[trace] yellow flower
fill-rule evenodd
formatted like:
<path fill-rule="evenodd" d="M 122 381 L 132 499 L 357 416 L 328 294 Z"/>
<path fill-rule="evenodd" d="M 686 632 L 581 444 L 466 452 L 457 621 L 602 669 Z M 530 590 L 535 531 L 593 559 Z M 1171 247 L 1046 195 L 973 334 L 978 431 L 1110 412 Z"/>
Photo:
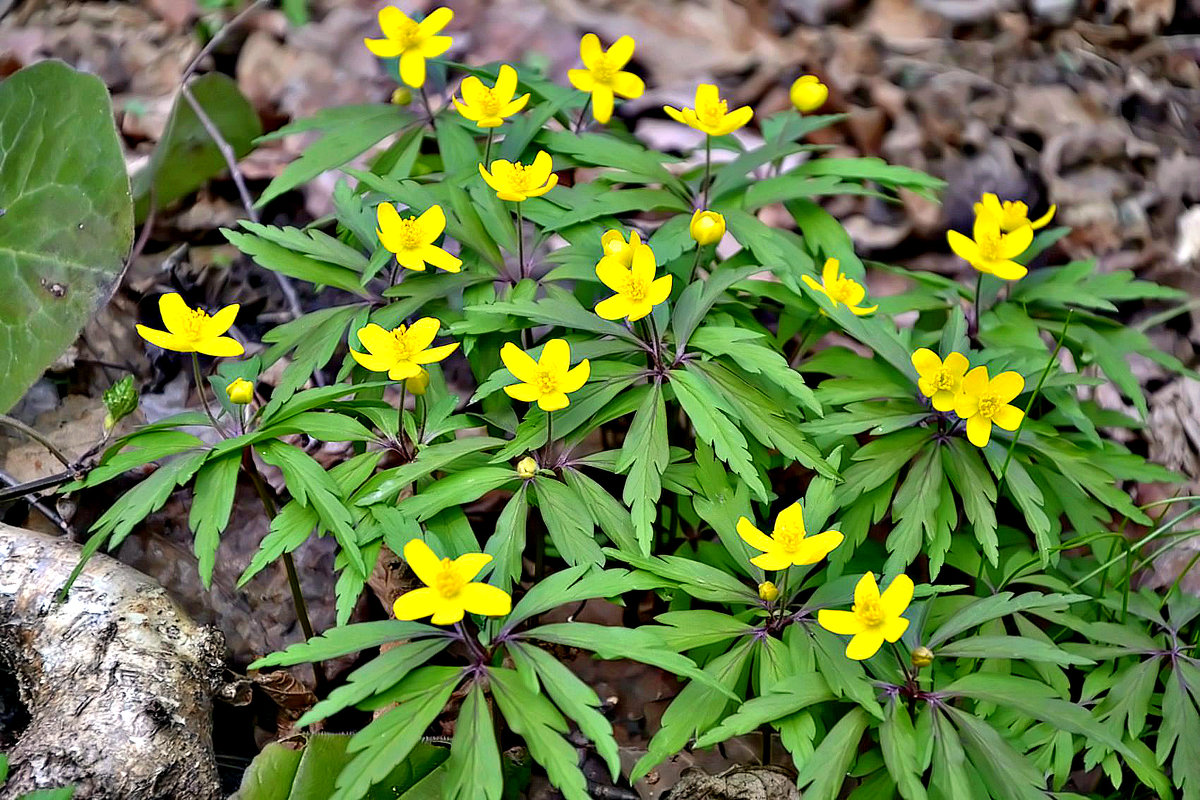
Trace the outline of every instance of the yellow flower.
<path fill-rule="evenodd" d="M 526 402 L 537 402 L 542 410 L 549 412 L 567 407 L 570 403 L 567 395 L 580 389 L 590 377 L 590 362 L 586 359 L 570 369 L 570 347 L 564 339 L 553 339 L 545 343 L 537 361 L 514 344 L 506 343 L 500 353 L 503 362 L 512 375 L 522 382 L 504 387 L 504 391 L 515 400 Z"/>
<path fill-rule="evenodd" d="M 789 94 L 793 106 L 802 113 L 808 113 L 819 109 L 827 100 L 829 93 L 828 87 L 820 81 L 816 75 L 803 75 L 796 79 L 791 86 Z"/>
<path fill-rule="evenodd" d="M 852 611 L 822 609 L 818 613 L 818 624 L 832 633 L 852 636 L 844 654 L 852 660 L 864 660 L 874 655 L 885 641 L 892 642 L 899 640 L 910 623 L 902 615 L 912 600 L 914 585 L 911 579 L 902 574 L 897 576 L 881 595 L 872 573 L 866 573 L 857 584 Z"/>
<path fill-rule="evenodd" d="M 993 193 L 984 193 L 981 198 L 981 202 L 974 204 L 974 213 L 978 216 L 986 214 L 992 217 L 999 225 L 1002 232 L 1009 233 L 1027 225 L 1036 230 L 1045 227 L 1052 219 L 1056 211 L 1056 206 L 1052 205 L 1044 215 L 1036 220 L 1031 221 L 1028 216 L 1028 206 L 1022 201 L 1000 201 L 997 195 Z"/>
<path fill-rule="evenodd" d="M 844 540 L 843 534 L 836 530 L 828 530 L 811 537 L 807 536 L 801 504 L 794 503 L 779 513 L 770 538 L 755 527 L 746 516 L 739 517 L 736 529 L 740 537 L 753 548 L 764 551 L 762 555 L 752 558 L 751 563 L 765 570 L 784 570 L 793 565 L 798 566 L 814 564 L 824 558 Z"/>
<path fill-rule="evenodd" d="M 718 243 L 726 233 L 726 224 L 723 216 L 716 212 L 708 210 L 697 210 L 692 217 L 689 228 L 691 238 L 701 246 Z"/>
<path fill-rule="evenodd" d="M 637 231 L 630 230 L 628 242 L 618 230 L 610 229 L 603 235 L 601 240 L 604 257 L 616 258 L 625 267 L 631 267 L 634 252 L 641 243 L 640 236 Z"/>
<path fill-rule="evenodd" d="M 717 86 L 710 84 L 700 84 L 697 88 L 695 96 L 695 108 L 685 108 L 681 110 L 670 106 L 664 106 L 665 112 L 675 120 L 712 136 L 721 136 L 726 135 L 746 125 L 754 115 L 751 107 L 743 106 L 729 113 L 726 100 L 720 99 Z"/>
<path fill-rule="evenodd" d="M 631 58 L 635 48 L 635 40 L 627 35 L 620 37 L 607 51 L 603 50 L 596 34 L 588 33 L 583 36 L 580 43 L 580 52 L 585 68 L 568 70 L 568 77 L 571 84 L 578 90 L 592 93 L 591 102 L 594 119 L 603 125 L 611 118 L 615 95 L 630 99 L 638 98 L 645 92 L 645 85 L 641 77 L 622 69 Z"/>
<path fill-rule="evenodd" d="M 426 317 L 417 320 L 410 326 L 401 325 L 389 331 L 374 323 L 370 323 L 358 331 L 358 339 L 369 352 L 363 353 L 351 349 L 351 355 L 362 367 L 374 372 L 386 372 L 391 380 L 405 380 L 416 377 L 423 372 L 421 365 L 438 362 L 446 358 L 458 347 L 457 343 L 429 348 L 442 324 L 437 318 Z"/>
<path fill-rule="evenodd" d="M 227 385 L 226 390 L 227 395 L 230 402 L 236 405 L 247 405 L 253 401 L 254 393 L 254 386 L 253 382 L 242 378 L 238 378 Z"/>
<path fill-rule="evenodd" d="M 1027 275 L 1027 268 L 1012 260 L 1022 254 L 1032 242 L 1034 234 L 1031 226 L 1025 225 L 1009 233 L 1003 233 L 999 221 L 986 213 L 976 215 L 973 230 L 973 239 L 953 230 L 947 232 L 947 238 L 952 251 L 965 260 L 979 272 L 994 275 L 1005 280 L 1017 280 Z"/>
<path fill-rule="evenodd" d="M 407 392 L 417 396 L 422 396 L 425 394 L 430 381 L 428 372 L 422 368 L 418 374 L 405 380 L 405 388 Z"/>
<path fill-rule="evenodd" d="M 772 602 L 778 598 L 779 594 L 778 587 L 772 582 L 766 581 L 758 585 L 758 597 L 765 602 Z"/>
<path fill-rule="evenodd" d="M 1024 378 L 1015 371 L 1002 372 L 989 380 L 987 368 L 979 365 L 965 375 L 954 401 L 954 412 L 966 421 L 966 430 L 969 441 L 977 447 L 984 447 L 989 443 L 993 423 L 1005 430 L 1015 431 L 1025 415 L 1022 410 L 1010 404 L 1024 390 Z"/>
<path fill-rule="evenodd" d="M 859 305 L 865 298 L 865 290 L 863 286 L 841 273 L 839 259 L 827 258 L 822 271 L 822 282 L 819 284 L 808 275 L 802 275 L 802 280 L 812 289 L 826 295 L 832 302 L 835 310 L 839 303 L 845 304 L 854 315 L 861 316 L 874 312 L 878 307 L 877 305 L 866 307 Z"/>
<path fill-rule="evenodd" d="M 611 320 L 626 318 L 631 322 L 644 318 L 652 312 L 653 308 L 667 299 L 671 292 L 673 279 L 670 274 L 655 279 L 655 257 L 649 245 L 637 244 L 633 249 L 630 266 L 625 266 L 619 257 L 604 256 L 596 266 L 596 273 L 602 283 L 617 294 L 599 302 L 595 307 L 595 312 L 604 319 Z"/>
<path fill-rule="evenodd" d="M 460 622 L 467 612 L 487 616 L 504 616 L 511 611 L 511 596 L 498 587 L 472 581 L 493 557 L 483 553 L 467 553 L 455 559 L 446 558 L 438 559 L 430 547 L 419 539 L 412 539 L 404 547 L 404 557 L 415 575 L 426 585 L 403 594 L 395 601 L 393 610 L 397 620 L 413 620 L 431 615 L 431 623 L 439 625 L 451 625 Z"/>
<path fill-rule="evenodd" d="M 402 267 L 424 272 L 427 263 L 449 272 L 460 272 L 462 261 L 442 248 L 433 244 L 443 233 L 446 223 L 444 212 L 439 205 L 433 205 L 418 217 L 401 218 L 392 204 L 384 202 L 377 207 L 377 234 L 385 248 L 394 254 Z"/>
<path fill-rule="evenodd" d="M 495 190 L 499 199 L 517 202 L 521 202 L 530 197 L 542 196 L 557 184 L 557 176 L 552 171 L 553 167 L 550 155 L 544 151 L 539 151 L 531 165 L 527 166 L 520 163 L 511 163 L 503 159 L 493 161 L 489 172 L 483 164 L 479 165 L 480 174 L 491 188 Z"/>
<path fill-rule="evenodd" d="M 183 353 L 194 352 L 210 356 L 225 357 L 239 356 L 244 353 L 244 346 L 233 338 L 222 335 L 232 326 L 240 307 L 238 303 L 224 307 L 211 317 L 203 310 L 189 308 L 177 292 L 161 295 L 159 302 L 160 312 L 166 331 L 159 331 L 140 324 L 136 325 L 137 333 L 152 344 L 165 349 Z"/>
<path fill-rule="evenodd" d="M 509 65 L 501 65 L 494 88 L 487 88 L 478 77 L 472 76 L 465 77 L 460 86 L 463 102 L 453 97 L 454 104 L 462 117 L 475 123 L 480 128 L 492 128 L 501 126 L 506 118 L 515 114 L 524 108 L 530 97 L 528 93 L 514 100 L 517 87 L 517 71 Z"/>
<path fill-rule="evenodd" d="M 379 11 L 378 20 L 385 39 L 364 39 L 364 43 L 370 52 L 381 58 L 399 57 L 399 72 L 404 83 L 415 88 L 423 86 L 426 75 L 425 59 L 438 57 L 448 50 L 452 42 L 451 36 L 436 35 L 452 20 L 454 15 L 451 9 L 443 7 L 433 10 L 419 24 L 394 6 L 387 6 Z"/>
<path fill-rule="evenodd" d="M 518 475 L 523 479 L 529 479 L 536 476 L 538 469 L 538 465 L 534 458 L 527 456 L 519 461 L 516 468 Z"/>
<path fill-rule="evenodd" d="M 950 352 L 944 361 L 928 348 L 921 348 L 912 353 L 911 360 L 919 375 L 918 386 L 922 394 L 931 399 L 933 407 L 939 411 L 951 411 L 954 407 L 955 396 L 959 390 L 964 376 L 969 368 L 969 363 L 966 357 L 957 352 Z"/>

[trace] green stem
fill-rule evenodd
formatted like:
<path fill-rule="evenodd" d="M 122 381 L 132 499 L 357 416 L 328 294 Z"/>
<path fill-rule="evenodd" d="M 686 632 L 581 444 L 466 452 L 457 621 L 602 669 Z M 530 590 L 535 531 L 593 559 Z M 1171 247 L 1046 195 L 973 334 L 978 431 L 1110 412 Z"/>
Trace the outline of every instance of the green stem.
<path fill-rule="evenodd" d="M 708 206 L 709 181 L 711 169 L 711 136 L 706 133 L 705 142 L 705 170 L 702 185 L 702 210 L 706 210 Z"/>
<path fill-rule="evenodd" d="M 517 201 L 516 206 L 516 231 L 518 247 L 518 272 L 520 279 L 526 278 L 525 265 L 524 248 L 523 225 L 523 217 L 521 203 Z"/>
<path fill-rule="evenodd" d="M 577 135 L 583 130 L 583 121 L 587 111 L 591 104 L 591 97 L 590 95 L 581 108 L 578 116 L 575 122 L 573 132 Z"/>
<path fill-rule="evenodd" d="M 906 660 L 895 642 L 889 642 L 890 646 L 900 668 L 904 676 L 906 683 L 911 688 L 917 688 L 913 676 L 909 671 Z"/>
<path fill-rule="evenodd" d="M 696 251 L 690 271 L 689 276 L 689 283 L 694 282 L 696 278 L 697 272 L 700 265 L 704 246 L 696 242 Z"/>
<path fill-rule="evenodd" d="M 980 329 L 981 303 L 981 292 L 983 276 L 981 271 L 977 277 L 974 301 L 974 332 L 977 337 Z"/>
<path fill-rule="evenodd" d="M 218 424 L 208 404 L 204 388 L 204 382 L 199 363 L 198 355 L 194 352 L 191 355 L 193 370 L 193 375 L 200 401 L 205 413 L 209 420 L 213 429 L 224 438 L 224 431 Z"/>
<path fill-rule="evenodd" d="M 664 367 L 662 358 L 663 344 L 652 313 L 645 318 L 649 327 L 651 340 L 649 343 L 652 349 L 655 366 L 659 368 Z"/>
<path fill-rule="evenodd" d="M 405 407 L 407 391 L 406 382 L 401 381 L 400 386 L 400 397 L 397 409 L 397 441 L 406 457 L 407 457 L 407 448 L 405 442 L 405 433 L 403 424 Z"/>
<path fill-rule="evenodd" d="M 489 158 L 495 132 L 495 128 L 489 128 L 487 136 L 483 161 L 485 167 L 490 169 Z"/>
<path fill-rule="evenodd" d="M 777 605 L 779 613 L 779 620 L 782 621 L 787 607 L 787 582 L 789 570 L 785 568 L 780 577 L 780 583 L 777 589 L 779 593 Z"/>
<path fill-rule="evenodd" d="M 419 92 L 431 126 L 431 128 L 434 127 L 434 114 L 425 89 L 424 86 L 419 87 Z"/>
<path fill-rule="evenodd" d="M 548 467 L 550 464 L 550 456 L 553 439 L 552 424 L 552 412 L 546 411 L 547 433 L 547 437 L 544 452 L 542 458 L 542 463 Z"/>
<path fill-rule="evenodd" d="M 310 620 L 293 558 L 290 552 L 283 552 L 282 558 L 297 618 L 306 640 L 313 639 L 314 630 Z M 270 522 L 276 517 L 277 509 L 264 480 L 255 465 L 250 447 L 243 449 L 243 469 L 251 481 Z M 318 675 L 323 675 L 316 661 L 313 665 Z M 323 682 L 321 676 L 317 679 Z"/>
<path fill-rule="evenodd" d="M 1016 430 L 1010 443 L 997 483 L 997 490 L 1002 485 L 1015 448 L 1031 409 L 1039 394 L 1050 371 L 1055 364 L 1071 322 L 1073 314 L 1073 309 L 1069 309 L 1062 331 L 1057 341 L 1054 349 L 1025 408 L 1023 417 Z"/>

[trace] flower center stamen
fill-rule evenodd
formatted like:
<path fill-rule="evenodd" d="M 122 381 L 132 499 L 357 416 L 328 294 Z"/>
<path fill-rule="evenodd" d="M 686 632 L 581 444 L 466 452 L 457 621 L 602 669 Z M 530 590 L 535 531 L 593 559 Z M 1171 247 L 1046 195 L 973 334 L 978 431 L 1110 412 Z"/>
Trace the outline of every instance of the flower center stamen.
<path fill-rule="evenodd" d="M 554 376 L 548 371 L 543 371 L 538 374 L 535 383 L 541 394 L 546 395 L 556 393 L 558 388 L 558 382 Z"/>
<path fill-rule="evenodd" d="M 788 527 L 786 527 L 775 533 L 775 538 L 785 553 L 793 554 L 799 551 L 804 537 L 800 532 Z"/>
<path fill-rule="evenodd" d="M 493 89 L 485 89 L 479 100 L 479 104 L 485 117 L 493 117 L 497 115 L 501 107 L 501 104 L 494 94 Z"/>
<path fill-rule="evenodd" d="M 525 165 L 517 163 L 513 165 L 513 171 L 510 179 L 513 189 L 519 191 L 523 191 L 527 188 L 528 178 Z"/>
<path fill-rule="evenodd" d="M 209 319 L 209 315 L 205 311 L 198 309 L 193 310 L 189 309 L 187 313 L 183 318 L 181 327 L 182 331 L 180 335 L 185 338 L 193 340 L 199 340 L 205 322 Z"/>
<path fill-rule="evenodd" d="M 876 627 L 883 623 L 885 616 L 881 603 L 878 599 L 870 599 L 861 604 L 856 603 L 853 607 L 853 611 L 863 623 L 870 627 Z"/>
<path fill-rule="evenodd" d="M 397 234 L 403 249 L 410 250 L 418 249 L 423 243 L 422 241 L 421 230 L 416 218 L 410 218 L 401 221 Z"/>
<path fill-rule="evenodd" d="M 394 340 L 394 352 L 395 358 L 399 361 L 407 361 L 411 360 L 411 348 L 406 336 L 407 327 L 402 325 L 392 332 Z"/>
<path fill-rule="evenodd" d="M 721 100 L 716 103 L 707 105 L 705 107 L 697 109 L 698 114 L 705 123 L 709 125 L 715 125 L 721 122 L 727 113 L 727 101 Z"/>
<path fill-rule="evenodd" d="M 980 395 L 978 409 L 979 415 L 988 419 L 992 418 L 998 411 L 1003 404 L 996 396 L 990 394 Z"/>
<path fill-rule="evenodd" d="M 593 80 L 597 83 L 606 85 L 611 83 L 617 72 L 617 68 L 611 64 L 605 55 L 601 55 L 596 60 L 591 70 L 593 76 Z"/>
<path fill-rule="evenodd" d="M 397 38 L 397 42 L 404 48 L 410 47 L 417 43 L 420 37 L 420 30 L 418 22 L 408 19 L 401 23 Z"/>
<path fill-rule="evenodd" d="M 450 599 L 456 596 L 466 583 L 454 570 L 452 560 L 444 557 L 441 562 L 442 570 L 435 579 L 433 588 L 445 599 Z"/>
<path fill-rule="evenodd" d="M 944 391 L 950 391 L 954 389 L 955 382 L 955 378 L 951 371 L 943 367 L 936 372 L 933 379 L 933 382 L 937 390 Z"/>
<path fill-rule="evenodd" d="M 983 233 L 977 243 L 980 253 L 985 260 L 992 261 L 1003 260 L 1001 254 L 1002 234 L 998 231 Z"/>
<path fill-rule="evenodd" d="M 647 295 L 647 287 L 644 282 L 635 279 L 631 277 L 627 282 L 624 288 L 624 293 L 631 302 L 638 303 L 643 302 Z"/>

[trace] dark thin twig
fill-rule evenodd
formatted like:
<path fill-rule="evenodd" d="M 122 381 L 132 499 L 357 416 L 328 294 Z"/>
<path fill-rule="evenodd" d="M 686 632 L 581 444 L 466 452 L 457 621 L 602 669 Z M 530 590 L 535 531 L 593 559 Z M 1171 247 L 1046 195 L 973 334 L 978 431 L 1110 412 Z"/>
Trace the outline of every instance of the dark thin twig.
<path fill-rule="evenodd" d="M 0 414 L 0 424 L 13 429 L 27 436 L 40 444 L 53 455 L 56 459 L 70 470 L 74 470 L 75 466 L 70 460 L 54 443 L 34 429 L 19 420 L 6 415 Z"/>
<path fill-rule="evenodd" d="M 32 492 L 32 496 L 26 497 L 25 502 L 32 508 L 38 512 L 46 519 L 57 527 L 66 538 L 73 538 L 73 532 L 69 525 L 64 521 L 58 513 L 46 505 L 40 495 Z M 12 487 L 20 486 L 21 482 L 5 471 L 0 470 L 0 480 Z"/>

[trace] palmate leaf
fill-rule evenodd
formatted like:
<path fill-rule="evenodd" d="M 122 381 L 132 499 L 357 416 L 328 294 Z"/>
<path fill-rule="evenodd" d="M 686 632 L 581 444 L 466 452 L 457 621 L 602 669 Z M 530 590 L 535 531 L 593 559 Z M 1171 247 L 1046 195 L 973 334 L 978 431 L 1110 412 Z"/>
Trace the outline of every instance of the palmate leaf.
<path fill-rule="evenodd" d="M 319 285 L 327 285 L 364 297 L 369 295 L 361 286 L 359 272 L 302 254 L 260 236 L 221 229 L 222 233 L 228 241 L 261 266 L 294 278 Z"/>
<path fill-rule="evenodd" d="M 107 90 L 99 78 L 79 72 L 58 61 L 45 61 L 26 67 L 0 83 L 0 210 L 0 267 L 4 288 L 0 326 L 0 414 L 9 410 L 39 376 L 73 341 L 96 307 L 108 299 L 133 240 L 133 213 L 130 191 Z"/>
<path fill-rule="evenodd" d="M 290 134 L 314 130 L 324 131 L 324 135 L 308 147 L 297 160 L 288 165 L 267 187 L 256 203 L 256 207 L 261 207 L 274 198 L 312 179 L 325 171 L 339 167 L 353 159 L 387 136 L 397 132 L 412 121 L 412 116 L 392 105 L 366 104 L 326 109 L 308 118 L 294 122 L 257 140 L 255 144 L 280 138 Z"/>
<path fill-rule="evenodd" d="M 210 589 L 220 535 L 228 524 L 232 510 L 241 460 L 241 453 L 233 453 L 222 457 L 208 460 L 196 475 L 188 524 L 194 535 L 194 551 L 198 561 L 198 569 L 205 588 Z"/>
<path fill-rule="evenodd" d="M 566 485 L 552 478 L 537 475 L 532 482 L 541 516 L 551 540 L 561 557 L 570 565 L 590 565 L 603 566 L 605 558 L 593 535 L 595 524 L 589 512 L 581 510 L 583 499 Z"/>
<path fill-rule="evenodd" d="M 683 590 L 700 600 L 721 603 L 753 604 L 758 600 L 756 591 L 725 571 L 693 559 L 673 555 L 645 556 L 622 552 L 618 553 L 608 549 L 608 553 L 614 557 L 627 562 L 641 570 L 660 576 L 674 583 L 678 583 Z"/>
<path fill-rule="evenodd" d="M 286 650 L 268 655 L 253 662 L 248 668 L 253 670 L 323 661 L 379 646 L 385 643 L 435 636 L 447 637 L 445 630 L 421 623 L 391 619 L 347 625 L 332 628 L 309 640 L 289 646 Z"/>
<path fill-rule="evenodd" d="M 1031 761 L 1019 752 L 987 722 L 951 706 L 939 708 L 939 713 L 945 713 L 958 730 L 961 743 L 969 760 L 982 779 L 990 795 L 999 800 L 1044 800 L 1046 781 L 1041 772 Z"/>
<path fill-rule="evenodd" d="M 446 800 L 500 800 L 503 794 L 504 783 L 501 771 L 501 762 L 491 713 L 481 684 L 473 681 L 457 716 L 447 769 L 447 785 L 442 796 Z"/>
<path fill-rule="evenodd" d="M 935 649 L 958 634 L 980 626 L 989 621 L 1011 614 L 1027 610 L 1038 610 L 1042 611 L 1065 610 L 1072 604 L 1088 599 L 1086 595 L 1028 592 L 1019 595 L 1006 591 L 988 597 L 980 598 L 959 609 L 936 628 L 925 643 L 928 648 Z"/>
<path fill-rule="evenodd" d="M 707 384 L 686 370 L 673 370 L 670 374 L 670 382 L 677 398 L 695 430 L 697 437 L 711 445 L 716 455 L 730 467 L 763 502 L 767 501 L 767 491 L 747 449 L 747 443 L 743 434 L 721 408 L 728 405 Z"/>
<path fill-rule="evenodd" d="M 629 776 L 631 781 L 637 781 L 665 759 L 679 752 L 695 734 L 707 729 L 722 717 L 729 701 L 723 692 L 708 683 L 691 680 L 674 699 L 663 714 L 660 728 L 651 739 L 646 753 L 634 766 Z M 705 671 L 717 684 L 728 692 L 739 683 L 755 647 L 754 640 L 747 640 L 717 657 L 705 667 Z"/>
<path fill-rule="evenodd" d="M 721 642 L 750 633 L 754 630 L 752 626 L 722 612 L 704 609 L 669 612 L 658 615 L 655 620 L 663 626 L 654 628 L 655 633 L 668 647 L 677 652 L 683 652 L 691 649 Z"/>
<path fill-rule="evenodd" d="M 580 602 L 587 599 L 615 597 L 628 592 L 654 589 L 669 585 L 668 581 L 646 572 L 621 569 L 599 569 L 585 565 L 563 568 L 538 582 L 528 590 L 504 620 L 503 631 L 512 631 L 520 622 L 556 607 Z"/>
<path fill-rule="evenodd" d="M 848 712 L 830 729 L 796 780 L 798 786 L 808 786 L 804 791 L 804 797 L 810 800 L 835 800 L 838 796 L 846 775 L 858 752 L 862 736 L 871 718 L 863 709 L 856 707 Z"/>
<path fill-rule="evenodd" d="M 918 761 L 918 745 L 912 721 L 907 708 L 899 698 L 895 697 L 888 702 L 885 711 L 885 718 L 879 730 L 882 755 L 889 774 L 895 783 L 898 791 L 904 800 L 927 800 L 927 791 L 921 778 L 926 766 Z"/>
<path fill-rule="evenodd" d="M 404 488 L 436 471 L 443 471 L 464 457 L 486 449 L 503 445 L 505 440 L 483 436 L 469 436 L 450 441 L 438 443 L 421 448 L 415 459 L 404 465 L 382 471 L 371 477 L 354 496 L 354 501 L 358 506 L 394 502 Z"/>
<path fill-rule="evenodd" d="M 653 524 L 657 514 L 657 503 L 661 494 L 662 484 L 661 477 L 670 459 L 665 405 L 661 384 L 655 381 L 635 414 L 623 444 L 615 469 L 619 472 L 628 472 L 621 499 L 629 506 L 637 540 L 637 551 L 644 555 L 649 555 L 654 531 Z"/>
<path fill-rule="evenodd" d="M 509 727 L 524 738 L 534 759 L 543 766 L 552 785 L 560 791 L 567 800 L 590 800 L 586 778 L 578 766 L 578 757 L 574 748 L 563 736 L 567 731 L 567 726 L 561 715 L 551 702 L 540 694 L 533 693 L 522 681 L 515 671 L 497 667 L 488 667 L 488 675 L 492 682 L 492 693 Z"/>
<path fill-rule="evenodd" d="M 493 568 L 489 578 L 489 583 L 509 592 L 512 586 L 520 579 L 523 567 L 522 560 L 526 542 L 526 531 L 528 512 L 527 484 L 523 482 L 505 505 L 497 519 L 495 529 L 492 535 L 488 537 L 484 551 L 493 557 Z"/>
<path fill-rule="evenodd" d="M 552 655 L 542 649 L 516 641 L 510 651 L 516 661 L 525 660 L 536 673 L 548 695 L 567 717 L 573 720 L 585 736 L 595 744 L 597 752 L 608 766 L 611 778 L 616 781 L 621 773 L 618 747 L 609 722 L 599 710 L 601 702 L 595 691 Z"/>
<path fill-rule="evenodd" d="M 1192 746 L 1200 740 L 1200 680 L 1196 681 L 1190 694 L 1182 673 L 1190 668 L 1199 680 L 1200 672 L 1192 662 L 1181 661 L 1174 668 L 1163 671 L 1164 689 L 1162 700 L 1162 722 L 1156 742 L 1155 757 L 1159 764 L 1165 764 L 1169 754 L 1173 752 L 1170 763 L 1173 784 L 1180 790 L 1182 798 L 1193 797 L 1200 793 L 1200 760 L 1195 757 Z"/>
<path fill-rule="evenodd" d="M 697 738 L 695 746 L 701 748 L 713 745 L 735 736 L 745 735 L 766 723 L 780 719 L 809 706 L 835 699 L 821 675 L 815 672 L 809 672 L 792 675 L 774 684 L 768 692 L 746 701 L 732 714 Z M 866 717 L 864 713 L 864 729 Z"/>
<path fill-rule="evenodd" d="M 348 750 L 356 755 L 337 777 L 337 790 L 330 800 L 359 800 L 367 795 L 372 785 L 381 782 L 418 745 L 426 729 L 443 710 L 447 701 L 458 683 L 458 679 L 442 680 L 443 672 L 427 669 L 410 673 L 401 683 L 401 690 L 395 706 L 378 717 L 351 738 Z"/>

